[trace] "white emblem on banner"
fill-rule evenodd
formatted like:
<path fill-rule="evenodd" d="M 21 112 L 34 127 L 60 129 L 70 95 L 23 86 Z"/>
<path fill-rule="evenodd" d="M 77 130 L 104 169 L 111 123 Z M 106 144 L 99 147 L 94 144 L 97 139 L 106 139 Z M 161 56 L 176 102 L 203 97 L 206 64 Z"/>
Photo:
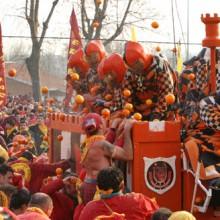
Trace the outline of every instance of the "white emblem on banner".
<path fill-rule="evenodd" d="M 153 158 L 143 157 L 145 166 L 144 172 L 145 182 L 148 188 L 153 191 L 161 195 L 162 194 L 166 192 L 170 189 L 172 188 L 175 183 L 176 179 L 176 170 L 175 166 L 176 156 L 173 156 L 168 158 L 161 157 Z"/>
<path fill-rule="evenodd" d="M 156 132 L 161 132 L 165 131 L 165 121 L 152 121 L 150 122 L 149 123 L 149 131 Z"/>

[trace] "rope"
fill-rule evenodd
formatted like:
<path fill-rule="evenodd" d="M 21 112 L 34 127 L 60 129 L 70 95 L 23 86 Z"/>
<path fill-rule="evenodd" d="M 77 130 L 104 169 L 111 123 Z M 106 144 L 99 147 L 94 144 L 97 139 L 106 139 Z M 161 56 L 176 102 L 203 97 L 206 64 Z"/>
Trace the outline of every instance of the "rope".
<path fill-rule="evenodd" d="M 147 43 L 164 44 L 173 44 L 173 42 L 169 41 L 152 41 L 140 40 L 137 42 Z M 23 35 L 17 36 L 9 35 L 5 35 L 1 37 L 6 38 L 16 38 L 31 39 L 31 37 L 29 36 L 21 36 Z M 57 40 L 55 39 L 62 40 L 68 40 L 71 38 L 67 37 L 60 37 L 54 36 L 51 36 L 47 37 L 43 37 L 46 39 L 53 39 Z M 185 45 L 185 44 L 201 46 L 202 44 L 197 42 L 194 42 L 190 43 L 180 43 L 181 45 Z M 124 39 L 115 39 L 112 41 L 121 42 L 125 42 L 129 40 Z M 100 40 L 107 40 L 107 38 L 100 38 Z M 87 40 L 87 39 L 83 37 L 80 39 L 86 40 Z M 41 38 L 39 37 L 34 37 L 37 38 Z"/>

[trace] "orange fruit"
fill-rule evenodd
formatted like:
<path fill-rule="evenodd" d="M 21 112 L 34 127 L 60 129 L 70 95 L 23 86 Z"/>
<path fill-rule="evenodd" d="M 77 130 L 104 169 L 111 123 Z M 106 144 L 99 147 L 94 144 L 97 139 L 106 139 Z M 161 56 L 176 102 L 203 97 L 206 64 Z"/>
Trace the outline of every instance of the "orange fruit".
<path fill-rule="evenodd" d="M 112 100 L 112 95 L 110 94 L 106 94 L 104 98 L 107 102 L 108 101 Z"/>
<path fill-rule="evenodd" d="M 42 112 L 43 110 L 43 106 L 39 105 L 38 106 L 38 112 Z"/>
<path fill-rule="evenodd" d="M 47 94 L 49 90 L 48 91 L 48 87 L 44 86 L 41 88 L 41 93 L 43 94 Z"/>
<path fill-rule="evenodd" d="M 96 28 L 101 24 L 97 21 L 93 21 L 92 25 L 95 29 Z"/>
<path fill-rule="evenodd" d="M 62 175 L 63 173 L 63 169 L 61 168 L 56 168 L 56 172 L 55 170 L 56 174 L 57 175 Z"/>
<path fill-rule="evenodd" d="M 13 68 L 8 71 L 8 75 L 11 77 L 15 77 L 16 75 L 16 70 L 17 69 Z"/>
<path fill-rule="evenodd" d="M 79 104 L 83 104 L 85 100 L 83 96 L 81 95 L 76 95 L 75 100 L 76 103 Z"/>
<path fill-rule="evenodd" d="M 188 76 L 189 81 L 190 80 L 194 80 L 195 78 L 195 74 L 194 73 L 190 73 Z"/>
<path fill-rule="evenodd" d="M 47 102 L 50 104 L 52 104 L 56 101 L 55 100 L 54 98 L 51 98 L 47 99 Z"/>
<path fill-rule="evenodd" d="M 158 46 L 156 46 L 155 49 L 158 53 L 159 52 L 161 51 L 161 48 Z"/>
<path fill-rule="evenodd" d="M 83 108 L 82 112 L 87 114 L 88 112 L 89 114 L 89 110 L 86 106 L 85 108 Z"/>
<path fill-rule="evenodd" d="M 130 111 L 127 109 L 123 109 L 122 111 L 122 115 L 126 117 L 128 117 L 130 115 Z"/>
<path fill-rule="evenodd" d="M 108 118 L 110 115 L 110 110 L 106 108 L 102 109 L 101 113 L 104 118 Z"/>
<path fill-rule="evenodd" d="M 96 95 L 97 92 L 100 87 L 101 86 L 96 85 L 94 86 L 90 89 L 90 93 L 93 95 Z"/>
<path fill-rule="evenodd" d="M 155 29 L 157 29 L 159 27 L 159 23 L 157 21 L 153 21 L 151 24 L 151 27 Z"/>
<path fill-rule="evenodd" d="M 142 115 L 139 113 L 135 113 L 133 116 L 134 119 L 138 121 L 140 121 L 142 119 Z"/>
<path fill-rule="evenodd" d="M 124 107 L 124 109 L 126 109 L 130 111 L 130 113 L 133 109 L 133 105 L 130 103 L 126 103 Z"/>
<path fill-rule="evenodd" d="M 171 94 L 166 95 L 165 98 L 167 104 L 170 105 L 174 103 L 175 101 L 175 96 L 174 95 L 170 93 Z"/>
<path fill-rule="evenodd" d="M 173 48 L 172 51 L 173 53 L 177 53 L 177 48 Z"/>
<path fill-rule="evenodd" d="M 129 89 L 125 89 L 123 90 L 123 94 L 125 97 L 129 97 L 131 95 L 131 91 Z"/>
<path fill-rule="evenodd" d="M 44 141 L 48 141 L 48 136 L 46 134 L 43 138 Z"/>
<path fill-rule="evenodd" d="M 153 102 L 152 101 L 151 99 L 147 99 L 146 102 L 145 102 L 147 106 L 151 106 Z"/>
<path fill-rule="evenodd" d="M 62 135 L 58 135 L 57 138 L 57 139 L 60 143 L 63 139 L 63 136 Z"/>
<path fill-rule="evenodd" d="M 52 113 L 53 111 L 53 109 L 52 108 L 48 108 L 47 111 L 48 113 Z"/>
<path fill-rule="evenodd" d="M 76 81 L 77 79 L 78 81 L 80 77 L 78 73 L 70 73 L 70 76 L 71 80 Z"/>
<path fill-rule="evenodd" d="M 62 112 L 59 116 L 59 118 L 61 121 L 65 121 L 65 119 L 66 115 L 63 113 Z"/>

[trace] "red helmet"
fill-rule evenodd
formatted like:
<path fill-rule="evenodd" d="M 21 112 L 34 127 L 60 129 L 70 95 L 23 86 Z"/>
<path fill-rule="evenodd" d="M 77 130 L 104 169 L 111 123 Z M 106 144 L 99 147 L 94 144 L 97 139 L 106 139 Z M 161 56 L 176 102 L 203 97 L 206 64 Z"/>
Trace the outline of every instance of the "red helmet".
<path fill-rule="evenodd" d="M 137 42 L 129 41 L 125 43 L 125 47 L 124 56 L 126 62 L 129 66 L 133 66 L 136 61 L 140 59 L 141 60 L 142 60 L 144 64 L 144 68 L 150 67 L 149 66 L 152 62 L 152 55 L 148 54 L 146 54 L 142 45 Z"/>
<path fill-rule="evenodd" d="M 92 40 L 89 42 L 88 43 L 85 48 L 85 53 L 88 57 L 89 55 L 90 57 L 91 53 L 95 52 L 99 53 L 100 59 L 100 61 L 104 58 L 106 54 L 104 46 L 100 40 Z"/>
<path fill-rule="evenodd" d="M 82 74 L 86 74 L 87 73 L 89 69 L 89 65 L 85 59 L 84 56 L 85 56 L 84 52 L 82 48 L 79 48 L 76 52 L 69 57 L 68 64 L 68 68 L 72 68 L 77 67 L 80 69 Z"/>
<path fill-rule="evenodd" d="M 103 79 L 105 75 L 109 73 L 111 74 L 115 74 L 117 83 L 121 83 L 123 81 L 124 77 L 125 74 L 127 69 L 124 62 L 123 58 L 118 53 L 114 53 L 112 54 L 106 58 L 99 64 L 98 69 L 98 73 L 100 78 Z"/>

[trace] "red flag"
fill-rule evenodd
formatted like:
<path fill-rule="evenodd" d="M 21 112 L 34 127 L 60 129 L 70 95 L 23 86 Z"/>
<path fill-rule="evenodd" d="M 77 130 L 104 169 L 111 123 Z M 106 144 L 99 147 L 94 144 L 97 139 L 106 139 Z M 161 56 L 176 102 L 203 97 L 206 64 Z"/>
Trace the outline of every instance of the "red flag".
<path fill-rule="evenodd" d="M 76 50 L 82 47 L 82 43 L 80 35 L 79 30 L 78 24 L 76 16 L 74 9 L 73 7 L 72 13 L 70 19 L 71 30 L 70 35 L 69 50 L 68 57 L 68 59 L 71 54 L 75 53 Z"/>
<path fill-rule="evenodd" d="M 6 103 L 6 91 L 5 74 L 5 66 L 3 54 L 3 50 L 2 37 L 1 22 L 0 25 L 0 107 L 4 106 Z"/>
<path fill-rule="evenodd" d="M 70 35 L 69 49 L 68 54 L 68 60 L 70 56 L 70 55 L 75 53 L 76 50 L 82 47 L 82 43 L 80 35 L 79 30 L 78 24 L 75 12 L 73 7 L 72 13 L 70 19 L 71 30 Z M 68 109 L 69 105 L 73 92 L 73 88 L 71 84 L 72 83 L 67 82 L 66 87 L 66 96 L 64 100 L 64 105 L 66 109 L 67 107 Z M 72 70 L 68 70 L 68 73 L 71 73 Z"/>

